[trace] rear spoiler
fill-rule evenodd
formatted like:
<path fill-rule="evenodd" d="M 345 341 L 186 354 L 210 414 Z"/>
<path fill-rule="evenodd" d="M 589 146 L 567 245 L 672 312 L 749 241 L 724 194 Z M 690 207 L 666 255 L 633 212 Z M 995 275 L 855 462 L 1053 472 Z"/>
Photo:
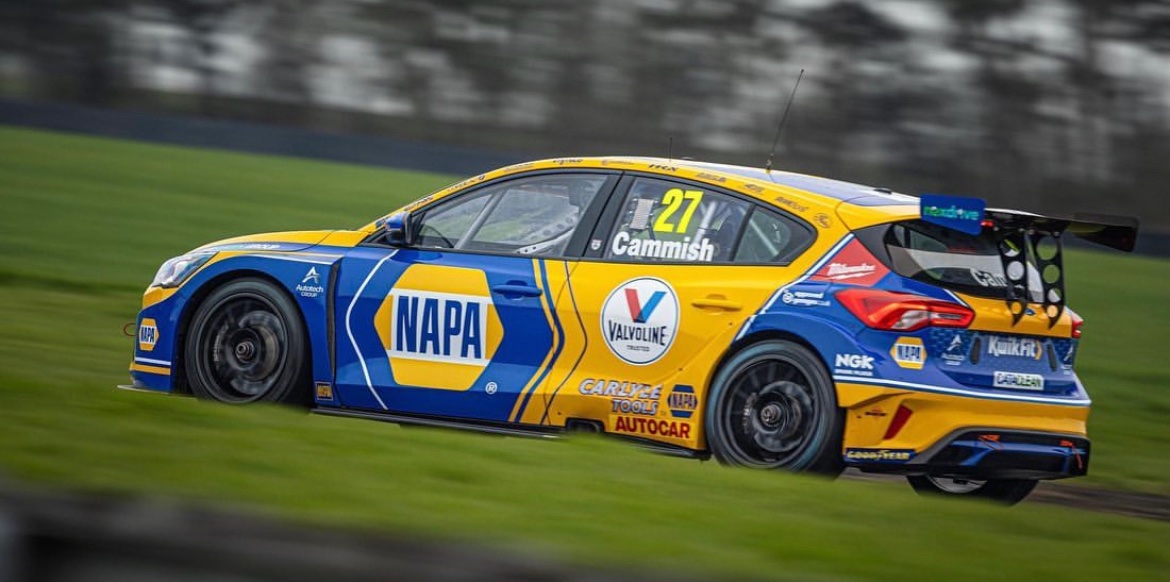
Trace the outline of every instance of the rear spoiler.
<path fill-rule="evenodd" d="M 1051 217 L 1013 210 L 987 208 L 984 214 L 983 227 L 992 229 L 995 235 L 1004 272 L 1008 280 L 1006 303 L 1013 317 L 1013 324 L 1018 322 L 1028 310 L 1029 299 L 1032 295 L 1029 289 L 1029 279 L 1025 265 L 1029 262 L 1033 263 L 1038 271 L 1041 288 L 1041 302 L 1050 327 L 1055 326 L 1065 309 L 1065 299 L 1062 236 L 1066 232 L 1088 241 L 1126 252 L 1132 252 L 1136 243 L 1139 223 L 1136 218 L 1093 214 L 1075 214 L 1070 217 Z"/>
<path fill-rule="evenodd" d="M 987 208 L 984 219 L 989 219 L 993 226 L 1010 229 L 1034 230 L 1049 233 L 1059 237 L 1061 233 L 1067 232 L 1087 241 L 1126 252 L 1132 252 L 1135 248 L 1139 226 L 1138 218 L 1123 216 L 1100 214 L 1076 213 L 1070 216 L 1044 216 L 1016 210 Z"/>

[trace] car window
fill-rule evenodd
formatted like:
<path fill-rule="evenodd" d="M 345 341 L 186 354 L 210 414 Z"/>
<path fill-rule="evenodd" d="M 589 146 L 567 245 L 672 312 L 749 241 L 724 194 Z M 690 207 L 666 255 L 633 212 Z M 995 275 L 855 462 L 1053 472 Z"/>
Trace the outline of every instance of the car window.
<path fill-rule="evenodd" d="M 742 238 L 736 250 L 734 263 L 787 263 L 807 247 L 813 238 L 811 230 L 793 219 L 756 207 L 752 212 L 743 230 Z"/>
<path fill-rule="evenodd" d="M 417 245 L 423 247 L 510 253 L 532 256 L 557 256 L 563 253 L 583 214 L 606 182 L 608 176 L 600 174 L 552 174 L 512 180 L 468 194 L 425 213 L 419 221 Z"/>
<path fill-rule="evenodd" d="M 639 178 L 633 182 L 624 200 L 604 256 L 609 259 L 655 262 L 726 262 L 730 260 L 744 218 L 749 208 L 749 203 L 727 195 L 707 190 L 697 185 L 686 185 L 668 181 L 648 178 Z"/>

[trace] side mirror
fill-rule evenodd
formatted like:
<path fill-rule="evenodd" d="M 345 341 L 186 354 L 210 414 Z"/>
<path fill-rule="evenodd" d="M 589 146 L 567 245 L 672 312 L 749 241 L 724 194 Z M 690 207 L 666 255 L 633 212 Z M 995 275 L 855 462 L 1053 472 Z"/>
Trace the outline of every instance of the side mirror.
<path fill-rule="evenodd" d="M 400 212 L 387 217 L 385 224 L 386 233 L 384 238 L 387 244 L 398 247 L 410 246 L 414 241 L 413 233 L 411 231 L 411 217 L 409 212 Z"/>

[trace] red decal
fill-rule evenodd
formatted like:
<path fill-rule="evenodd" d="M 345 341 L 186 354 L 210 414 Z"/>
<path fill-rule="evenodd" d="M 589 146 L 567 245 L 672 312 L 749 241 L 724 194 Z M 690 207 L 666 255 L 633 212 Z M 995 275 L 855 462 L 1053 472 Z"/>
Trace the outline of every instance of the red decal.
<path fill-rule="evenodd" d="M 890 271 L 879 261 L 857 240 L 853 240 L 832 257 L 819 271 L 812 276 L 810 280 L 838 282 L 866 286 L 871 286 L 887 275 Z"/>

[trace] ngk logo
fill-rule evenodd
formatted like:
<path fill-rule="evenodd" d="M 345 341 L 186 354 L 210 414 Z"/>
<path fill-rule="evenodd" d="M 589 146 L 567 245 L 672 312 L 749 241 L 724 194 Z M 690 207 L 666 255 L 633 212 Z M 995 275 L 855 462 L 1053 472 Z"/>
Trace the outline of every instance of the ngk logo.
<path fill-rule="evenodd" d="M 836 354 L 835 366 L 839 368 L 843 368 L 867 370 L 873 370 L 873 365 L 874 357 L 856 354 Z"/>

